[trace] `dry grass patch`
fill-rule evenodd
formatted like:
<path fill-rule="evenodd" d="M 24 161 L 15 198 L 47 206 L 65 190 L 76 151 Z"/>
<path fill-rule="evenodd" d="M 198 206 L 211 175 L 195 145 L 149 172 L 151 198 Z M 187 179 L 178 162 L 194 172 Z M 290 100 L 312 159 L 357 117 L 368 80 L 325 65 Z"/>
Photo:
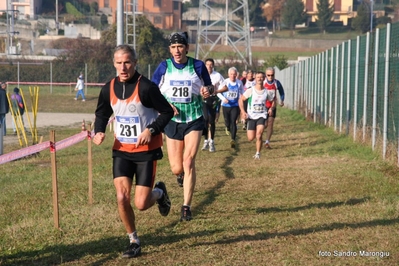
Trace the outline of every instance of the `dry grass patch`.
<path fill-rule="evenodd" d="M 165 158 L 158 163 L 157 180 L 165 181 L 173 206 L 168 217 L 161 217 L 156 207 L 143 212 L 136 211 L 137 228 L 143 247 L 143 255 L 139 258 L 131 260 L 122 259 L 120 255 L 128 243 L 117 213 L 114 188 L 112 184 L 111 153 L 112 139 L 109 135 L 103 146 L 93 148 L 94 204 L 89 206 L 87 195 L 86 142 L 58 153 L 61 231 L 54 229 L 52 222 L 50 169 L 42 166 L 48 164 L 48 155 L 44 153 L 37 157 L 0 166 L 1 175 L 0 182 L 3 192 L 0 196 L 0 224 L 3 229 L 0 236 L 0 265 L 254 265 L 397 265 L 399 261 L 399 239 L 396 233 L 399 228 L 399 186 L 396 166 L 383 161 L 368 148 L 352 142 L 349 138 L 335 133 L 331 130 L 308 122 L 297 113 L 280 108 L 271 144 L 273 149 L 261 151 L 261 159 L 255 161 L 252 157 L 255 152 L 255 143 L 246 141 L 246 132 L 239 127 L 237 150 L 230 149 L 230 137 L 225 135 L 223 124 L 219 122 L 215 140 L 217 152 L 199 151 L 197 157 L 197 184 L 192 207 L 194 218 L 191 222 L 179 222 L 183 191 L 176 183 L 176 178 L 171 173 L 166 152 Z M 361 251 L 389 252 L 389 256 L 360 256 Z M 60 129 L 59 139 L 73 134 L 73 130 Z M 333 253 L 356 252 L 357 256 L 338 256 Z"/>

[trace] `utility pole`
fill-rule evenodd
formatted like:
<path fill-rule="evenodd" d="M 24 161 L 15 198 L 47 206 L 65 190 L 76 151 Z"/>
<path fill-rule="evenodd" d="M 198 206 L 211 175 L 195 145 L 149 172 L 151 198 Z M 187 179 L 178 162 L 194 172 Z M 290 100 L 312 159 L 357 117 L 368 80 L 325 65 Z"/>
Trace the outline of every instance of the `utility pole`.
<path fill-rule="evenodd" d="M 7 36 L 6 45 L 6 54 L 8 55 L 12 54 L 11 48 L 13 47 L 12 43 L 12 39 L 14 35 L 18 35 L 20 33 L 19 32 L 14 30 L 14 19 L 15 13 L 19 12 L 19 10 L 14 10 L 10 9 L 9 2 L 9 0 L 6 0 L 6 10 L 4 10 L 6 13 L 6 22 L 7 20 L 6 31 Z M 11 16 L 10 18 L 9 12 L 11 12 Z M 13 52 L 16 53 L 16 52 L 17 51 Z"/>
<path fill-rule="evenodd" d="M 117 41 L 117 45 L 119 45 L 123 44 L 123 40 L 124 26 L 123 17 L 124 11 L 123 4 L 123 0 L 117 0 Z"/>
<path fill-rule="evenodd" d="M 370 11 L 371 9 L 370 16 L 370 32 L 373 32 L 373 0 L 370 0 Z"/>
<path fill-rule="evenodd" d="M 56 10 L 55 9 L 56 13 L 56 35 L 58 36 L 59 25 L 58 16 L 58 0 L 56 0 L 56 4 L 55 8 Z"/>
<path fill-rule="evenodd" d="M 229 23 L 228 25 L 229 18 L 229 14 L 228 9 L 229 11 L 228 4 L 228 0 L 226 0 L 225 9 L 225 16 L 226 14 L 225 21 L 225 35 L 226 33 L 225 43 L 226 47 L 228 44 L 228 40 L 227 35 L 228 37 L 228 33 Z"/>
<path fill-rule="evenodd" d="M 9 54 L 9 50 L 10 50 L 9 46 L 10 42 L 10 36 L 9 31 L 10 33 L 9 17 L 9 12 L 8 14 L 9 7 L 9 3 L 8 1 L 10 0 L 6 0 L 6 17 L 7 27 L 6 25 L 7 36 L 6 53 L 8 56 Z"/>

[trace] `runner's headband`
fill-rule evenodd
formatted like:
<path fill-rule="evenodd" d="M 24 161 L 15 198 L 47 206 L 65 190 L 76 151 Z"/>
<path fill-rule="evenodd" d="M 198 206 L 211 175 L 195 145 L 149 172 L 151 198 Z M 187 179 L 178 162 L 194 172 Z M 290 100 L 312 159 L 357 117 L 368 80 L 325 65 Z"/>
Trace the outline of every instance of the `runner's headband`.
<path fill-rule="evenodd" d="M 188 45 L 188 36 L 187 32 L 175 32 L 171 34 L 169 38 L 169 45 L 175 44 L 179 44 Z"/>

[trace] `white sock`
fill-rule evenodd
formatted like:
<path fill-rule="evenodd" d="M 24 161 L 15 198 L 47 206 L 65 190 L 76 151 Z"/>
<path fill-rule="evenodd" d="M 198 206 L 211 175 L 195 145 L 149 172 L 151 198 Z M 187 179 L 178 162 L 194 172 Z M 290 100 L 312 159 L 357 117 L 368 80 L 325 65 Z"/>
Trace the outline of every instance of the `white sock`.
<path fill-rule="evenodd" d="M 128 234 L 130 242 L 131 243 L 135 243 L 139 245 L 140 245 L 140 241 L 137 235 L 136 231 L 132 232 L 134 233 Z"/>

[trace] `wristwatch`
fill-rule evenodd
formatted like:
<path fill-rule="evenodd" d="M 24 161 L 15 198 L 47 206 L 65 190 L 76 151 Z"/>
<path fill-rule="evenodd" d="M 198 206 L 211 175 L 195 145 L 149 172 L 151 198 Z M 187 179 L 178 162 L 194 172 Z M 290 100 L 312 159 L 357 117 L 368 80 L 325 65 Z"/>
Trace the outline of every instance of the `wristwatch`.
<path fill-rule="evenodd" d="M 155 134 L 155 130 L 152 128 L 148 128 L 148 129 L 152 136 L 156 135 Z"/>

